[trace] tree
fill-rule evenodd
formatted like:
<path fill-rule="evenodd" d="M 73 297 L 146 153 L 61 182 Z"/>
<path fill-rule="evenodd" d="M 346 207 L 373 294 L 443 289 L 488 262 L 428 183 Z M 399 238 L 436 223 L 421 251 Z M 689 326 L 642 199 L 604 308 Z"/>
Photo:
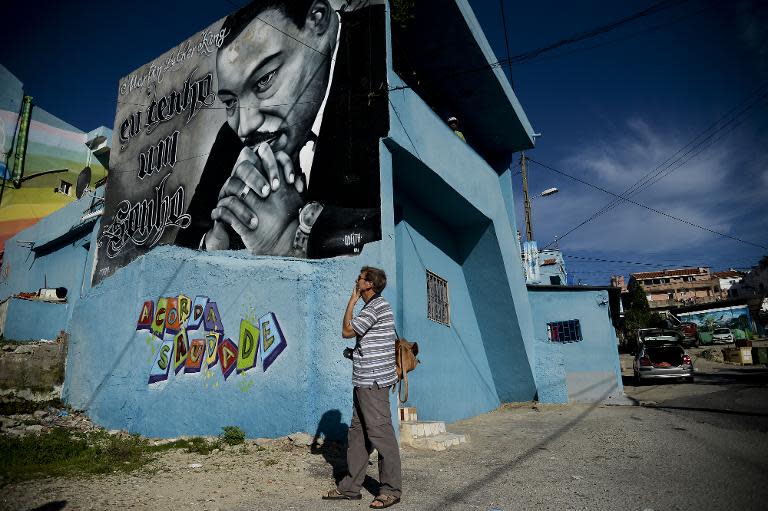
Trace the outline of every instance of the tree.
<path fill-rule="evenodd" d="M 641 285 L 634 283 L 629 290 L 630 295 L 627 309 L 625 313 L 623 328 L 624 332 L 624 337 L 632 347 L 637 344 L 637 331 L 642 328 L 663 328 L 667 327 L 666 320 L 659 314 L 651 311 L 645 292 Z"/>

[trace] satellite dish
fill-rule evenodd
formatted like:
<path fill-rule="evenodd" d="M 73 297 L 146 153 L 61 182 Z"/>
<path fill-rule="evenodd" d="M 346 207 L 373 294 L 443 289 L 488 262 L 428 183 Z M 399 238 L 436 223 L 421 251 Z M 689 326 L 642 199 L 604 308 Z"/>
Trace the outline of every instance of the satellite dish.
<path fill-rule="evenodd" d="M 87 165 L 79 174 L 77 179 L 76 190 L 76 196 L 79 200 L 83 195 L 90 183 L 91 177 L 91 168 Z"/>

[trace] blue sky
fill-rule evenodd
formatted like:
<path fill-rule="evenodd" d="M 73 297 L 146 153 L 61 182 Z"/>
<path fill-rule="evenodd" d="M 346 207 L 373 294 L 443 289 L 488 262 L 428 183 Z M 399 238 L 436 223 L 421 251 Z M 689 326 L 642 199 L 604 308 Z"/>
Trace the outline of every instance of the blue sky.
<path fill-rule="evenodd" d="M 698 148 L 695 156 L 631 199 L 691 222 L 764 247 L 768 244 L 768 100 L 753 93 L 768 82 L 768 0 L 689 0 L 600 36 L 559 49 L 513 67 L 512 74 L 516 92 L 535 130 L 543 134 L 528 156 L 551 167 L 619 194 L 739 105 L 745 112 Z M 4 27 L 0 35 L 4 50 L 0 62 L 18 77 L 39 106 L 85 131 L 100 125 L 112 126 L 118 80 L 235 8 L 228 0 L 153 1 L 45 2 L 30 0 L 4 8 Z M 752 266 L 768 249 L 727 239 L 624 202 L 564 237 L 559 243 L 572 276 L 589 284 L 607 284 L 610 274 L 651 270 L 655 266 L 707 265 L 717 269 Z M 511 55 L 519 54 L 616 20 L 649 7 L 654 0 L 517 2 L 504 1 Z M 593 214 L 613 197 L 531 162 L 529 182 L 532 194 L 556 185 L 561 193 L 533 201 L 534 235 L 542 247 Z M 499 5 L 497 0 L 470 0 L 498 58 L 506 57 Z M 515 180 L 517 198 L 521 196 L 519 174 Z M 625 261 L 621 263 L 590 261 L 583 258 Z"/>

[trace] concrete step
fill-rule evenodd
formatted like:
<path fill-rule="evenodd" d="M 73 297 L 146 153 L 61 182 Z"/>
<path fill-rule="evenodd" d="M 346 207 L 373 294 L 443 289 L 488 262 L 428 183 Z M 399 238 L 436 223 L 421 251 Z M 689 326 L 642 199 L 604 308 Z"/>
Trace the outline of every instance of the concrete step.
<path fill-rule="evenodd" d="M 446 432 L 445 426 L 444 422 L 438 421 L 402 421 L 400 424 L 400 434 L 402 442 L 409 443 L 413 440 L 420 438 L 437 435 Z"/>
<path fill-rule="evenodd" d="M 463 434 L 446 433 L 414 439 L 410 446 L 417 448 L 439 451 L 443 451 L 450 447 L 458 445 L 466 442 L 466 436 Z"/>

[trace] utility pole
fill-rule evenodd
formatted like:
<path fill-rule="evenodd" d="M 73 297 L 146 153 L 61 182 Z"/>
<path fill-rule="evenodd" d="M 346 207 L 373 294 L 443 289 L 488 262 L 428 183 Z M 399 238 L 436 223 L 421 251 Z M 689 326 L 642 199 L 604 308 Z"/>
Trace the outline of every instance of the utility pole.
<path fill-rule="evenodd" d="M 533 241 L 533 234 L 531 218 L 531 207 L 528 189 L 527 171 L 525 154 L 521 151 L 521 169 L 523 189 L 525 214 L 526 236 L 528 241 Z"/>

